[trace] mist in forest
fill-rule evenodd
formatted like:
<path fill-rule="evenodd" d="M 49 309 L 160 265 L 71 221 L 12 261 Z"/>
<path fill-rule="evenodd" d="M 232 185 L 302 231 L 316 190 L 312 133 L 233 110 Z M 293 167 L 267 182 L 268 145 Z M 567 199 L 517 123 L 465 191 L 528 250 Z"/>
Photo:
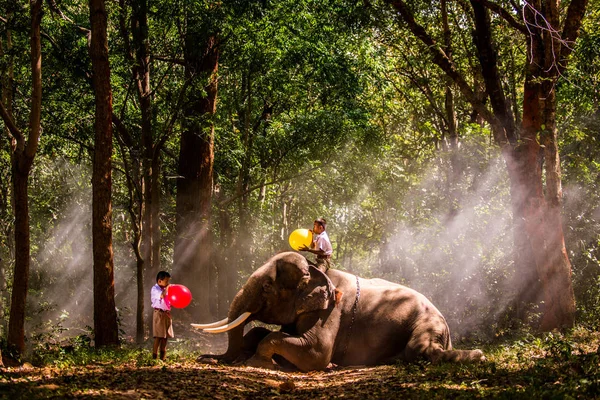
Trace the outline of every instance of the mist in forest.
<path fill-rule="evenodd" d="M 428 175 L 420 184 L 412 188 L 403 200 L 405 220 L 393 228 L 393 233 L 381 251 L 381 267 L 384 277 L 406 285 L 422 293 L 430 299 L 446 318 L 455 340 L 464 337 L 475 338 L 489 335 L 512 299 L 511 277 L 514 273 L 512 258 L 512 227 L 510 211 L 510 199 L 505 165 L 502 159 L 491 160 L 485 171 L 466 172 L 456 190 L 445 196 L 446 200 L 439 202 L 440 192 L 444 190 L 445 176 L 434 172 L 436 167 L 426 168 Z M 450 205 L 453 196 L 457 206 L 452 213 Z"/>
<path fill-rule="evenodd" d="M 367 258 L 357 255 L 354 262 L 348 263 L 343 259 L 334 260 L 338 267 L 365 277 L 374 276 L 403 284 L 426 295 L 446 318 L 451 330 L 453 340 L 492 336 L 515 295 L 511 283 L 515 273 L 512 256 L 513 243 L 509 188 L 504 161 L 499 158 L 486 161 L 484 167 L 466 169 L 455 189 L 450 191 L 446 185 L 446 176 L 435 162 L 423 169 L 424 175 L 399 199 L 394 199 L 403 206 L 395 210 L 377 210 L 386 213 L 384 240 L 368 244 L 364 237 L 350 239 L 354 245 L 370 246 L 364 250 Z M 56 166 L 70 169 L 69 173 L 60 173 L 64 190 L 63 198 L 50 208 L 55 210 L 49 228 L 32 236 L 32 263 L 28 306 L 31 319 L 27 321 L 27 331 L 35 335 L 45 332 L 59 333 L 61 327 L 68 328 L 62 335 L 71 336 L 90 333 L 88 327 L 93 327 L 93 270 L 91 216 L 91 190 L 88 171 L 72 172 L 79 166 Z M 129 227 L 129 216 L 115 204 L 113 211 L 113 236 L 116 300 L 120 326 L 128 337 L 135 333 L 136 296 L 135 259 L 129 240 L 124 233 Z M 342 234 L 341 220 L 325 214 L 329 218 L 335 257 L 337 236 Z M 264 256 L 261 252 L 257 261 L 258 265 L 273 254 Z M 451 197 L 455 197 L 455 212 L 451 211 Z M 36 215 L 34 220 L 47 220 L 46 216 Z M 570 189 L 571 196 L 577 197 L 576 189 Z M 345 218 L 355 218 L 351 211 Z M 357 204 L 350 209 L 356 210 L 361 207 Z M 269 248 L 266 243 L 261 248 Z"/>
<path fill-rule="evenodd" d="M 64 208 L 53 212 L 53 220 L 46 232 L 39 232 L 39 238 L 32 239 L 32 260 L 28 306 L 31 319 L 27 321 L 27 331 L 34 335 L 45 334 L 59 338 L 65 336 L 69 337 L 89 333 L 93 325 L 93 276 L 91 187 L 85 171 L 72 172 L 82 168 L 71 165 L 56 165 L 57 169 L 71 169 L 61 175 L 65 189 Z M 119 237 L 119 224 L 129 224 L 123 210 L 113 209 L 113 242 L 115 273 L 115 296 L 121 327 L 127 335 L 133 334 L 135 327 L 136 286 L 135 281 L 135 259 L 129 243 L 124 237 Z"/>

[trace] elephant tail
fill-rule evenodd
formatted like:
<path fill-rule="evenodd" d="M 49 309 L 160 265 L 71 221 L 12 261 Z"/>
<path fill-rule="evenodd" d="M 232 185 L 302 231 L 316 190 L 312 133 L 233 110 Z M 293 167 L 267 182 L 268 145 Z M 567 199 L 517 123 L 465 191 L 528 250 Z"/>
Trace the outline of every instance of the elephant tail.
<path fill-rule="evenodd" d="M 465 363 L 482 362 L 486 360 L 484 353 L 480 349 L 470 350 L 443 350 L 438 348 L 430 354 L 430 358 L 432 362 L 448 362 Z"/>
<path fill-rule="evenodd" d="M 461 350 L 453 349 L 449 329 L 446 324 L 446 329 L 442 337 L 438 337 L 439 344 L 435 345 L 435 344 L 430 347 L 429 357 L 432 362 L 444 362 L 467 363 L 482 362 L 486 360 L 484 353 L 480 349 L 470 350 Z"/>

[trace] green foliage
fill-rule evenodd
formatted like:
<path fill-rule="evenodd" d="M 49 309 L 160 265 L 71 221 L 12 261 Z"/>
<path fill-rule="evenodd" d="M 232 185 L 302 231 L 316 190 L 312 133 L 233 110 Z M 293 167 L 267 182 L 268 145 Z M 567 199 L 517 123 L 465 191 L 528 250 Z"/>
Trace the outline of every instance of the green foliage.
<path fill-rule="evenodd" d="M 336 267 L 368 277 L 382 277 L 408 285 L 428 295 L 447 317 L 455 340 L 490 340 L 522 333 L 520 323 L 511 320 L 514 271 L 509 188 L 504 166 L 486 128 L 477 123 L 472 108 L 431 62 L 427 50 L 410 36 L 388 4 L 314 0 L 250 1 L 205 1 L 156 1 L 149 4 L 148 27 L 152 90 L 152 140 L 167 135 L 161 155 L 161 262 L 171 269 L 176 220 L 175 203 L 182 104 L 203 95 L 204 79 L 191 82 L 182 64 L 186 40 L 218 33 L 220 54 L 217 114 L 212 119 L 215 129 L 215 188 L 212 228 L 217 256 L 215 270 L 233 269 L 234 287 L 272 254 L 288 248 L 287 235 L 297 227 L 311 227 L 314 217 L 328 218 Z M 57 5 L 68 20 L 47 7 L 43 19 L 43 132 L 30 183 L 32 255 L 28 327 L 40 327 L 30 340 L 41 363 L 54 358 L 71 365 L 85 362 L 86 342 L 67 343 L 82 360 L 73 362 L 61 343 L 70 328 L 90 325 L 92 293 L 91 280 L 90 184 L 94 109 L 87 41 L 82 29 L 90 23 L 86 2 L 64 1 Z M 598 212 L 600 173 L 599 115 L 600 49 L 598 0 L 592 0 L 571 64 L 557 86 L 559 135 L 563 175 L 565 238 L 572 263 L 579 322 L 596 329 L 600 318 L 600 216 Z M 117 297 L 124 333 L 132 335 L 135 277 L 128 204 L 125 160 L 140 160 L 141 113 L 132 79 L 133 60 L 129 54 L 131 3 L 108 2 L 111 78 L 115 113 L 131 134 L 134 144 L 126 151 L 114 151 L 113 224 Z M 27 131 L 30 92 L 28 13 L 26 2 L 0 1 L 1 16 L 11 16 L 3 27 L 12 31 L 13 47 L 0 60 L 1 74 L 14 65 L 14 116 L 18 125 Z M 515 115 L 520 112 L 526 43 L 510 30 L 502 18 L 491 19 L 504 85 L 513 98 Z M 459 3 L 449 2 L 452 54 L 459 72 L 476 86 L 482 84 L 471 39 L 472 22 Z M 6 139 L 0 148 L 2 257 L 7 259 L 5 275 L 11 288 L 12 209 L 10 205 L 10 157 Z M 438 4 L 411 2 L 417 18 L 439 43 L 444 43 Z M 447 87 L 453 92 L 461 146 L 456 154 L 447 149 L 448 129 L 444 108 Z M 151 363 L 142 351 L 132 356 L 141 367 Z M 7 310 L 8 292 L 0 285 L 0 306 Z M 465 384 L 480 393 L 482 382 Z M 555 357 L 566 357 L 561 351 L 557 343 Z M 60 320 L 63 309 L 72 317 Z"/>
<path fill-rule="evenodd" d="M 48 364 L 52 364 L 59 367 L 65 367 L 75 365 L 81 365 L 89 363 L 90 359 L 87 354 L 91 348 L 91 328 L 87 327 L 88 333 L 81 334 L 74 336 L 66 336 L 64 333 L 70 330 L 64 326 L 65 321 L 69 318 L 69 313 L 64 310 L 55 322 L 50 320 L 33 328 L 35 333 L 31 334 L 31 339 L 33 346 L 31 353 L 32 364 L 40 366 Z"/>
<path fill-rule="evenodd" d="M 84 366 L 94 364 L 118 364 L 133 361 L 140 366 L 145 366 L 152 365 L 151 353 L 148 350 L 136 348 L 110 348 L 98 350 L 91 346 L 91 338 L 89 334 L 83 334 L 55 343 L 44 342 L 44 346 L 34 349 L 31 359 L 34 366 L 43 367 L 55 367 L 60 369 L 78 366 Z"/>

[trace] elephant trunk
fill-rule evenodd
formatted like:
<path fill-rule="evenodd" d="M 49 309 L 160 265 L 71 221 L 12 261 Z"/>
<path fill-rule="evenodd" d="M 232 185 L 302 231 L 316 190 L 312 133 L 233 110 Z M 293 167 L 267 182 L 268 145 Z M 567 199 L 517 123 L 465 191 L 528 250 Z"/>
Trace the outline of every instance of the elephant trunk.
<path fill-rule="evenodd" d="M 230 306 L 228 314 L 228 319 L 230 322 L 236 320 L 245 313 L 252 313 L 257 311 L 256 306 L 259 302 L 259 291 L 255 289 L 247 283 L 235 296 Z M 245 325 L 253 319 L 251 315 L 237 326 L 227 331 L 228 335 L 228 348 L 223 357 L 226 361 L 233 362 L 241 355 L 243 348 L 243 337 Z"/>

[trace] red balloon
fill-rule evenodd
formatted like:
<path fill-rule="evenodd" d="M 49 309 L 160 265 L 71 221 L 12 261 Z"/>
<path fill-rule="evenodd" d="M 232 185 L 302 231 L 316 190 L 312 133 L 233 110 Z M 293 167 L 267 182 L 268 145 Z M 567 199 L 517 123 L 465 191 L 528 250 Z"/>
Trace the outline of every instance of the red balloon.
<path fill-rule="evenodd" d="M 192 295 L 190 291 L 186 286 L 178 284 L 171 284 L 168 288 L 168 293 L 166 298 L 170 305 L 176 308 L 183 308 L 187 307 L 190 303 L 192 299 Z"/>

